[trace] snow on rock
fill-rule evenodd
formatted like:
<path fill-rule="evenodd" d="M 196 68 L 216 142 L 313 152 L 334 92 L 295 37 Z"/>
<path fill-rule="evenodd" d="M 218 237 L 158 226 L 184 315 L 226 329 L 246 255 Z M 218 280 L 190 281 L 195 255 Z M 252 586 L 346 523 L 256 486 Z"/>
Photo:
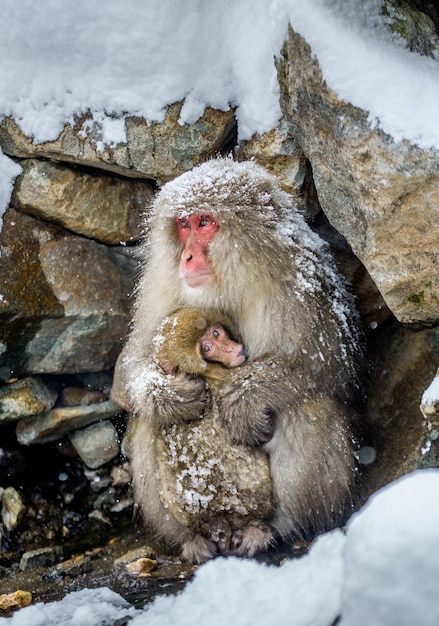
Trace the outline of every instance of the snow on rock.
<path fill-rule="evenodd" d="M 13 183 L 16 177 L 22 172 L 22 168 L 16 163 L 6 156 L 5 156 L 0 147 L 0 232 L 2 227 L 2 217 L 5 211 L 8 207 L 9 202 L 13 187 Z"/>
<path fill-rule="evenodd" d="M 327 85 L 343 100 L 368 112 L 370 122 L 379 127 L 397 142 L 407 139 L 422 148 L 439 147 L 439 60 L 428 57 L 409 51 L 404 40 L 391 32 L 382 13 L 383 0 L 310 0 L 305 3 L 298 0 L 284 0 L 292 27 L 308 42 L 317 58 Z"/>
<path fill-rule="evenodd" d="M 90 110 L 103 135 L 103 146 L 124 140 L 123 119 L 129 113 L 154 121 L 163 121 L 167 105 L 185 99 L 179 122 L 194 123 L 207 106 L 223 110 L 236 105 L 240 140 L 272 129 L 280 119 L 279 92 L 274 61 L 287 35 L 288 22 L 308 41 L 319 61 L 328 84 L 342 99 L 370 112 L 370 118 L 398 141 L 404 137 L 424 147 L 439 146 L 439 61 L 407 51 L 403 40 L 391 34 L 381 13 L 382 0 L 307 0 L 259 0 L 227 0 L 217 5 L 196 0 L 127 0 L 122 4 L 116 0 L 108 0 L 104 3 L 78 0 L 71 5 L 54 0 L 41 0 L 36 11 L 32 0 L 22 0 L 18 3 L 0 0 L 3 30 L 0 45 L 0 115 L 13 116 L 25 134 L 39 142 L 55 140 L 67 121 Z"/>

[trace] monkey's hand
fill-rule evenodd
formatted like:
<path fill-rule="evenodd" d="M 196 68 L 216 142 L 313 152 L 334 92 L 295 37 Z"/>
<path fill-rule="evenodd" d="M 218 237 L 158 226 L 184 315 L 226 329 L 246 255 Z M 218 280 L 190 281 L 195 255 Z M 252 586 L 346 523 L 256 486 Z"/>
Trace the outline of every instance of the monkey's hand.
<path fill-rule="evenodd" d="M 234 441 L 249 445 L 260 445 L 270 440 L 274 431 L 274 422 L 276 414 L 282 407 L 284 385 L 282 384 L 283 374 L 278 373 L 276 365 L 271 362 L 259 361 L 261 362 L 250 362 L 245 365 L 230 371 L 231 375 L 229 380 L 221 385 L 218 391 L 219 401 L 219 411 L 221 416 L 228 428 Z"/>
<path fill-rule="evenodd" d="M 152 420 L 158 425 L 168 425 L 178 422 L 195 420 L 203 416 L 207 395 L 205 381 L 200 378 L 192 378 L 182 373 L 174 375 L 167 375 L 152 361 L 146 361 L 137 367 L 137 376 L 130 381 L 129 392 L 135 412 Z"/>

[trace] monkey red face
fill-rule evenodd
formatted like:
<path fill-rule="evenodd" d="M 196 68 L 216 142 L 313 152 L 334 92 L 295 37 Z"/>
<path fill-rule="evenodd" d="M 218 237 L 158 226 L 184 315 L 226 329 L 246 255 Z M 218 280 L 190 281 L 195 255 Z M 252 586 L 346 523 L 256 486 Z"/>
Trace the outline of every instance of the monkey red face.
<path fill-rule="evenodd" d="M 192 215 L 182 218 L 177 218 L 177 226 L 179 242 L 184 246 L 181 257 L 180 264 L 180 272 L 189 287 L 199 287 L 208 283 L 212 277 L 212 268 L 208 256 L 208 247 L 213 239 L 218 228 L 216 221 L 210 215 Z"/>
<path fill-rule="evenodd" d="M 214 324 L 208 328 L 201 339 L 199 344 L 202 357 L 207 361 L 215 361 L 221 363 L 229 368 L 238 367 L 247 361 L 247 354 L 242 345 L 232 340 L 227 332 L 221 324 Z"/>

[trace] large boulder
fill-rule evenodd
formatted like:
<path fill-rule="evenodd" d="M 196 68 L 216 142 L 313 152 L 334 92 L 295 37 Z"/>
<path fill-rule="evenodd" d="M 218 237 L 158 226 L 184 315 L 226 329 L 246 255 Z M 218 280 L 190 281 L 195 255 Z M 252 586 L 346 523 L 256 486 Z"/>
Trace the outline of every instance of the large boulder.
<path fill-rule="evenodd" d="M 35 217 L 58 224 L 75 233 L 109 244 L 116 244 L 138 240 L 140 236 L 145 212 L 152 199 L 153 193 L 152 187 L 148 182 L 107 175 L 102 172 L 99 176 L 45 160 L 29 159 L 21 162 L 22 172 L 16 181 L 11 201 L 12 206 Z"/>
<path fill-rule="evenodd" d="M 0 146 L 6 155 L 24 158 L 37 157 L 73 163 L 108 171 L 129 177 L 145 178 L 162 181 L 167 181 L 223 150 L 233 141 L 236 135 L 236 120 L 232 109 L 225 112 L 208 108 L 200 119 L 192 124 L 180 124 L 179 120 L 182 103 L 175 103 L 169 107 L 165 120 L 161 123 L 148 123 L 145 119 L 126 116 L 124 123 L 126 140 L 114 145 L 105 144 L 102 124 L 90 115 L 78 118 L 73 125 L 67 123 L 57 140 L 40 143 L 34 143 L 31 138 L 24 135 L 15 121 L 11 118 L 4 119 L 0 126 Z"/>
<path fill-rule="evenodd" d="M 439 214 L 439 154 L 435 149 L 424 150 L 406 141 L 396 143 L 378 128 L 373 128 L 368 120 L 368 113 L 342 100 L 325 83 L 317 60 L 306 41 L 290 27 L 289 37 L 283 48 L 282 58 L 278 62 L 278 74 L 281 87 L 281 105 L 292 132 L 311 164 L 319 201 L 331 224 L 344 236 L 375 282 L 388 306 L 400 321 L 414 326 L 433 325 L 439 321 L 439 287 L 437 229 Z"/>
<path fill-rule="evenodd" d="M 439 360 L 439 328 L 429 329 L 414 332 L 391 319 L 370 337 L 371 372 L 366 383 L 367 398 L 366 409 L 368 426 L 367 441 L 374 450 L 368 473 L 367 490 L 372 492 L 402 475 L 422 467 L 434 467 L 438 465 L 439 459 L 438 435 L 439 429 L 439 414 L 432 411 L 428 419 L 421 413 L 420 406 L 422 396 L 434 376 Z"/>
<path fill-rule="evenodd" d="M 109 368 L 114 364 L 129 323 L 129 296 L 131 292 L 130 263 L 117 248 L 113 249 L 84 238 L 72 235 L 60 228 L 10 209 L 4 215 L 2 232 L 0 236 L 0 374 L 2 378 L 32 373 L 60 373 L 98 371 Z"/>

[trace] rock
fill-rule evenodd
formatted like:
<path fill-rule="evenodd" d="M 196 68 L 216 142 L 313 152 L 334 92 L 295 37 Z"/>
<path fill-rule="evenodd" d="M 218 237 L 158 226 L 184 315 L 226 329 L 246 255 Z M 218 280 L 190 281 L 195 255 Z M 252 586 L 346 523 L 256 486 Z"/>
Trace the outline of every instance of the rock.
<path fill-rule="evenodd" d="M 109 469 L 106 467 L 101 467 L 91 470 L 93 469 L 84 468 L 84 473 L 90 484 L 90 488 L 92 493 L 97 493 L 110 486 L 113 482 L 112 478 L 110 475 Z"/>
<path fill-rule="evenodd" d="M 22 608 L 28 606 L 32 603 L 32 595 L 29 591 L 18 590 L 8 594 L 4 594 L 0 595 L 0 610 L 5 611 L 12 609 L 17 609 Z"/>
<path fill-rule="evenodd" d="M 28 377 L 0 386 L 0 423 L 15 421 L 21 418 L 46 412 L 54 406 L 57 397 L 57 393 L 49 388 L 37 377 Z"/>
<path fill-rule="evenodd" d="M 383 3 L 382 12 L 391 31 L 395 33 L 406 41 L 409 49 L 422 55 L 437 58 L 439 51 L 439 37 L 437 29 L 434 22 L 434 19 L 438 20 L 438 16 L 437 9 L 433 3 L 425 2 L 419 2 L 411 0 L 385 0 Z"/>
<path fill-rule="evenodd" d="M 76 431 L 70 434 L 70 440 L 81 459 L 89 468 L 95 469 L 103 465 L 113 459 L 119 454 L 120 448 L 116 430 L 112 423 L 108 421 L 103 421 L 92 425 L 84 429 Z"/>
<path fill-rule="evenodd" d="M 438 465 L 439 457 L 439 440 L 431 441 L 432 431 L 439 431 L 439 416 L 432 416 L 428 424 L 418 408 L 424 391 L 429 384 L 436 370 L 439 359 L 439 328 L 415 332 L 394 323 L 383 326 L 371 340 L 371 356 L 374 366 L 367 384 L 367 419 L 371 431 L 369 442 L 376 454 L 376 459 L 368 468 L 367 486 L 370 493 L 401 476 L 421 467 L 434 467 Z"/>
<path fill-rule="evenodd" d="M 238 161 L 249 160 L 254 160 L 273 174 L 277 176 L 283 189 L 288 193 L 295 195 L 303 187 L 308 167 L 306 158 L 302 150 L 293 136 L 285 120 L 281 120 L 280 124 L 272 130 L 262 135 L 255 135 L 249 140 L 243 143 L 235 152 Z"/>
<path fill-rule="evenodd" d="M 157 555 L 156 551 L 152 548 L 147 545 L 129 551 L 122 555 L 118 558 L 114 560 L 113 566 L 115 569 L 122 568 L 126 568 L 130 563 L 134 563 L 140 559 L 146 558 L 152 560 L 157 560 Z"/>
<path fill-rule="evenodd" d="M 151 185 L 145 181 L 131 180 L 105 175 L 96 176 L 51 162 L 32 159 L 21 162 L 23 173 L 17 178 L 11 201 L 12 206 L 33 216 L 59 225 L 75 233 L 108 244 L 115 244 L 138 240 L 140 236 L 145 212 L 152 199 L 153 193 Z"/>
<path fill-rule="evenodd" d="M 88 518 L 92 521 L 96 522 L 99 526 L 106 528 L 112 527 L 112 523 L 110 519 L 106 516 L 99 510 L 95 509 L 89 513 Z"/>
<path fill-rule="evenodd" d="M 106 419 L 112 417 L 119 412 L 119 407 L 111 399 L 105 402 L 84 406 L 56 408 L 43 415 L 24 418 L 17 423 L 16 434 L 18 442 L 23 445 L 29 445 L 37 443 L 44 443 L 59 440 L 71 431 L 88 425 L 102 419 Z"/>
<path fill-rule="evenodd" d="M 73 577 L 92 571 L 93 567 L 89 555 L 82 554 L 71 558 L 56 565 L 53 572 L 54 575 L 64 577 L 66 576 Z"/>
<path fill-rule="evenodd" d="M 60 403 L 66 406 L 75 406 L 82 405 L 84 406 L 103 402 L 108 398 L 100 391 L 90 390 L 81 388 L 71 387 L 65 387 L 60 396 Z"/>
<path fill-rule="evenodd" d="M 11 374 L 87 372 L 105 370 L 113 365 L 127 331 L 129 316 L 129 298 L 132 288 L 132 277 L 127 270 L 128 261 L 125 256 L 93 241 L 71 235 L 62 229 L 9 209 L 3 217 L 4 226 L 0 236 L 0 294 L 0 316 L 3 322 L 0 327 L 0 373 L 7 379 Z"/>
<path fill-rule="evenodd" d="M 115 487 L 129 485 L 131 482 L 131 477 L 127 467 L 114 466 L 111 470 L 112 485 Z"/>
<path fill-rule="evenodd" d="M 347 279 L 352 286 L 352 290 L 355 295 L 357 308 L 360 314 L 363 325 L 365 331 L 373 331 L 392 316 L 391 312 L 367 271 L 354 255 L 350 254 L 345 256 L 339 264 L 342 273 Z M 340 255 L 337 251 L 334 255 L 337 261 Z"/>
<path fill-rule="evenodd" d="M 323 79 L 319 65 L 309 46 L 294 30 L 290 29 L 289 37 L 283 49 L 282 57 L 278 62 L 278 75 L 281 88 L 281 107 L 291 132 L 310 161 L 320 204 L 332 225 L 344 236 L 375 282 L 388 306 L 400 321 L 417 327 L 432 325 L 439 321 L 439 285 L 437 235 L 439 196 L 439 153 L 435 150 L 423 150 L 405 141 L 396 144 L 378 128 L 373 128 L 368 120 L 368 113 L 339 99 Z"/>
<path fill-rule="evenodd" d="M 1 517 L 5 529 L 9 532 L 15 531 L 20 525 L 26 513 L 26 507 L 20 494 L 12 487 L 8 487 L 3 491 L 2 500 Z"/>
<path fill-rule="evenodd" d="M 179 119 L 182 103 L 176 103 L 169 106 L 167 114 L 163 123 L 149 123 L 144 119 L 133 117 L 125 117 L 126 142 L 113 146 L 107 146 L 102 143 L 102 127 L 99 120 L 95 120 L 89 115 L 77 119 L 74 125 L 67 124 L 56 141 L 36 144 L 22 133 L 15 121 L 6 117 L 0 125 L 0 146 L 5 154 L 17 157 L 38 157 L 73 163 L 108 171 L 124 176 L 166 181 L 171 179 L 226 148 L 236 135 L 236 122 L 233 109 L 225 112 L 208 108 L 200 119 L 193 124 L 180 124 Z"/>
<path fill-rule="evenodd" d="M 121 498 L 116 495 L 114 499 L 114 503 L 107 507 L 110 513 L 117 515 L 121 514 L 131 509 L 134 505 L 134 500 L 132 496 L 126 496 Z"/>
<path fill-rule="evenodd" d="M 41 567 L 49 567 L 55 565 L 62 557 L 62 548 L 58 546 L 53 547 L 47 547 L 25 552 L 22 556 L 19 567 L 23 571 L 25 571 Z"/>
<path fill-rule="evenodd" d="M 108 513 L 110 511 L 110 507 L 113 505 L 116 500 L 118 495 L 118 491 L 112 486 L 111 486 L 106 489 L 100 492 L 96 499 L 94 501 L 93 505 L 94 509 L 99 510 L 104 510 Z"/>
<path fill-rule="evenodd" d="M 157 561 L 152 559 L 146 558 L 142 558 L 131 563 L 127 564 L 125 568 L 129 575 L 138 577 L 140 578 L 149 576 L 151 572 L 157 568 Z"/>

